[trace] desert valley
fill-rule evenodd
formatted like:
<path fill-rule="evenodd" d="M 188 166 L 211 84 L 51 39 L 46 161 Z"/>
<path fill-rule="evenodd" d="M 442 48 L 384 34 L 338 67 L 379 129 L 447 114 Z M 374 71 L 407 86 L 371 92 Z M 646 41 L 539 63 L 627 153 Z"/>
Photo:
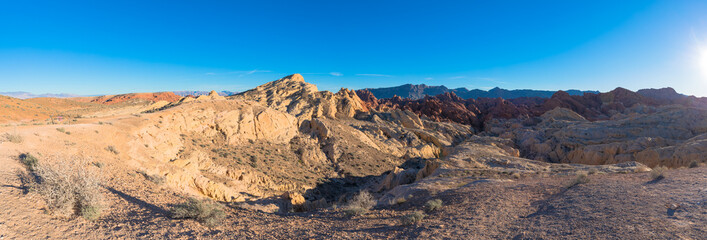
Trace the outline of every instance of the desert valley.
<path fill-rule="evenodd" d="M 398 88 L 322 91 L 296 73 L 243 92 L 223 96 L 215 91 L 197 96 L 167 92 L 60 98 L 47 97 L 20 99 L 0 95 L 0 239 L 367 239 L 706 239 L 707 227 L 707 98 L 682 95 L 669 88 L 632 91 L 620 87 L 608 92 L 491 90 L 474 92 L 421 85 L 405 85 Z"/>

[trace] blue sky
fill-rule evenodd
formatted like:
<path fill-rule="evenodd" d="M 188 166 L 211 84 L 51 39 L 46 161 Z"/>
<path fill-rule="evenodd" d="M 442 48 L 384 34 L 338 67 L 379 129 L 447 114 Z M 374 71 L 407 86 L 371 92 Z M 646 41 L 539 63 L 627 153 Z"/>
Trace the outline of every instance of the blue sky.
<path fill-rule="evenodd" d="M 488 89 L 496 86 L 509 89 L 578 89 L 607 91 L 619 86 L 634 90 L 670 86 L 683 93 L 707 97 L 707 1 L 674 0 L 668 1 L 600 1 L 449 1 L 149 1 L 5 1 L 0 9 L 0 91 L 24 91 L 39 93 L 103 94 L 176 90 L 245 90 L 292 73 L 302 73 L 307 81 L 318 85 L 320 89 L 337 91 L 340 87 L 354 88 L 394 86 L 407 83 Z"/>

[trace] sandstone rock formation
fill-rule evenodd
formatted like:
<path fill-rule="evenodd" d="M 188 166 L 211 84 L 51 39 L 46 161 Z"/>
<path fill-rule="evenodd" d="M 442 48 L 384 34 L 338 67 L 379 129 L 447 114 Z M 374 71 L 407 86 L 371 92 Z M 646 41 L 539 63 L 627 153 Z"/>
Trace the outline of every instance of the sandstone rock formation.
<path fill-rule="evenodd" d="M 334 118 L 346 117 L 351 118 L 359 111 L 367 111 L 368 109 L 357 95 L 352 90 L 342 89 L 335 94 L 327 91 L 319 91 L 315 85 L 305 82 L 303 78 L 300 74 L 294 74 L 260 86 L 255 88 L 231 97 L 233 99 L 252 100 L 277 110 L 289 113 L 297 117 L 300 121 L 319 117 Z"/>

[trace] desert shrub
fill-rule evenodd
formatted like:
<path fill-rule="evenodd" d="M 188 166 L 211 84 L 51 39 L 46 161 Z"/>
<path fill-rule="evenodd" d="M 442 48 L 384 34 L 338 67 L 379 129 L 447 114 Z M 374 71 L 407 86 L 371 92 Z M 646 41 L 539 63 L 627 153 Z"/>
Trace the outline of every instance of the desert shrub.
<path fill-rule="evenodd" d="M 568 189 L 572 187 L 576 186 L 580 184 L 584 184 L 589 182 L 589 179 L 586 172 L 582 171 L 581 171 L 576 174 L 576 175 L 566 186 Z"/>
<path fill-rule="evenodd" d="M 377 202 L 369 192 L 365 191 L 362 191 L 352 198 L 344 208 L 344 211 L 349 215 L 361 215 L 367 212 L 377 204 Z"/>
<path fill-rule="evenodd" d="M 691 168 L 695 168 L 699 167 L 699 163 L 695 160 L 691 161 L 688 167 Z"/>
<path fill-rule="evenodd" d="M 357 216 L 362 215 L 368 212 L 371 209 L 366 209 L 359 207 L 348 207 L 343 209 L 344 213 L 349 216 Z"/>
<path fill-rule="evenodd" d="M 119 153 L 119 152 L 114 146 L 110 145 L 105 148 L 105 149 L 110 152 L 116 155 L 120 154 Z"/>
<path fill-rule="evenodd" d="M 432 212 L 441 209 L 443 205 L 443 203 L 441 199 L 434 199 L 426 202 L 425 207 L 425 208 L 428 212 Z"/>
<path fill-rule="evenodd" d="M 160 185 L 164 183 L 165 181 L 165 177 L 162 176 L 149 174 L 143 171 L 138 171 L 138 173 L 142 175 L 145 179 L 158 185 Z"/>
<path fill-rule="evenodd" d="M 653 168 L 650 173 L 651 178 L 653 181 L 657 181 L 662 179 L 665 178 L 665 172 L 667 169 L 666 167 L 662 166 L 658 166 L 654 168 Z"/>
<path fill-rule="evenodd" d="M 101 168 L 105 165 L 104 164 L 100 162 L 92 162 L 92 165 L 97 166 L 95 167 Z"/>
<path fill-rule="evenodd" d="M 4 137 L 5 141 L 14 143 L 18 144 L 23 142 L 23 137 L 18 134 L 5 133 L 4 135 L 3 133 L 3 139 Z"/>
<path fill-rule="evenodd" d="M 201 201 L 194 198 L 189 198 L 187 201 L 176 205 L 170 209 L 171 214 L 172 218 L 179 219 L 194 219 L 204 225 L 208 227 L 214 227 L 220 224 L 225 217 L 225 214 L 222 208 L 217 204 L 212 203 L 207 201 Z"/>
<path fill-rule="evenodd" d="M 405 225 L 411 225 L 416 224 L 423 220 L 426 215 L 421 211 L 414 211 L 414 212 L 403 216 L 402 219 L 402 223 Z"/>
<path fill-rule="evenodd" d="M 65 128 L 61 127 L 60 128 L 56 128 L 57 131 L 64 133 L 66 132 Z"/>
<path fill-rule="evenodd" d="M 32 155 L 28 153 L 23 153 L 19 155 L 19 159 L 21 163 L 25 165 L 26 168 L 30 171 L 34 171 L 38 163 L 38 159 Z"/>
<path fill-rule="evenodd" d="M 71 217 L 77 215 L 81 216 L 88 220 L 96 220 L 100 215 L 103 208 L 103 196 L 100 190 L 100 184 L 99 175 L 95 172 L 89 170 L 85 161 L 75 159 L 70 161 L 63 160 L 42 162 L 36 165 L 32 175 L 31 189 L 36 192 L 45 200 L 47 207 L 47 212 L 52 215 L 64 217 Z"/>

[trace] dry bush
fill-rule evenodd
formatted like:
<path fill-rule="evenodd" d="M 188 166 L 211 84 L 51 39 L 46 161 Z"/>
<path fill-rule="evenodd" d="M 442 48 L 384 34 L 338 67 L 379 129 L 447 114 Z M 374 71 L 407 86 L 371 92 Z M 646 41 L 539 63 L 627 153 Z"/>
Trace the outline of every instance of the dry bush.
<path fill-rule="evenodd" d="M 441 209 L 443 205 L 443 203 L 441 199 L 434 199 L 426 202 L 425 207 L 425 208 L 428 212 L 432 212 Z"/>
<path fill-rule="evenodd" d="M 667 169 L 666 167 L 662 166 L 658 166 L 654 168 L 653 168 L 651 172 L 650 173 L 651 178 L 653 181 L 657 181 L 662 179 L 665 178 L 665 172 Z"/>
<path fill-rule="evenodd" d="M 30 189 L 40 195 L 45 201 L 47 205 L 46 211 L 50 214 L 62 217 L 71 217 L 78 215 L 83 217 L 88 220 L 96 220 L 100 215 L 103 208 L 103 196 L 100 189 L 100 180 L 98 172 L 88 170 L 88 163 L 84 160 L 76 158 L 69 160 L 64 160 L 44 161 L 38 164 L 31 173 L 33 182 L 28 183 L 31 185 Z"/>
<path fill-rule="evenodd" d="M 584 184 L 589 182 L 589 178 L 588 177 L 587 172 L 581 171 L 579 172 L 577 172 L 576 177 L 569 182 L 565 187 L 568 189 L 572 187 L 576 186 L 580 184 Z"/>
<path fill-rule="evenodd" d="M 377 202 L 369 192 L 365 191 L 362 191 L 353 198 L 352 198 L 344 208 L 344 211 L 349 215 L 361 215 L 367 212 L 377 204 Z"/>
<path fill-rule="evenodd" d="M 66 132 L 65 128 L 61 127 L 60 128 L 56 128 L 56 130 L 62 133 L 65 133 Z"/>
<path fill-rule="evenodd" d="M 189 198 L 186 202 L 178 204 L 171 208 L 170 211 L 172 215 L 172 218 L 179 219 L 194 219 L 204 225 L 208 227 L 214 227 L 221 224 L 226 215 L 220 205 L 212 203 L 207 200 L 201 201 L 194 198 Z"/>
<path fill-rule="evenodd" d="M 402 217 L 402 223 L 405 225 L 411 225 L 416 224 L 423 220 L 426 216 L 422 211 L 413 211 L 415 212 L 406 215 Z"/>
<path fill-rule="evenodd" d="M 23 137 L 18 134 L 5 133 L 4 135 L 3 133 L 3 139 L 4 137 L 5 141 L 18 144 L 23 142 Z"/>

